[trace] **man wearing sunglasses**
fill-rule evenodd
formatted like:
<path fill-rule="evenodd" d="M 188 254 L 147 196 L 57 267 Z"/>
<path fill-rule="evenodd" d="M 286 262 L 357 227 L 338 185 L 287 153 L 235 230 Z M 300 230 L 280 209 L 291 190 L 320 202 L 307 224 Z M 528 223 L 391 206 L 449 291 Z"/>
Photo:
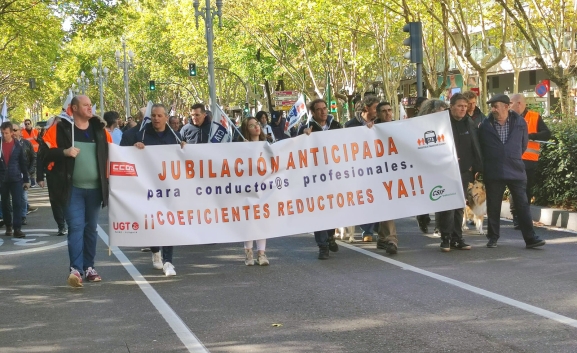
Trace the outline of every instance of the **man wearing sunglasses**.
<path fill-rule="evenodd" d="M 32 144 L 33 150 L 36 155 L 37 151 L 38 153 L 39 145 L 37 141 L 38 137 L 38 131 L 34 128 L 30 119 L 25 119 L 24 123 L 25 127 L 21 132 L 22 138 L 27 140 Z M 35 178 L 35 174 L 31 174 L 30 179 L 32 187 L 36 187 Z"/>
<path fill-rule="evenodd" d="M 536 236 L 533 225 L 526 193 L 527 179 L 522 156 L 528 146 L 528 129 L 525 120 L 514 111 L 509 110 L 510 102 L 509 97 L 503 94 L 497 94 L 487 102 L 491 107 L 491 112 L 479 127 L 479 134 L 484 166 L 484 180 L 486 188 L 486 198 L 488 221 L 487 248 L 495 248 L 499 239 L 500 217 L 502 199 L 506 186 L 510 190 L 512 198 L 514 199 L 522 234 L 526 244 L 526 248 L 533 248 L 545 245 L 545 241 Z"/>

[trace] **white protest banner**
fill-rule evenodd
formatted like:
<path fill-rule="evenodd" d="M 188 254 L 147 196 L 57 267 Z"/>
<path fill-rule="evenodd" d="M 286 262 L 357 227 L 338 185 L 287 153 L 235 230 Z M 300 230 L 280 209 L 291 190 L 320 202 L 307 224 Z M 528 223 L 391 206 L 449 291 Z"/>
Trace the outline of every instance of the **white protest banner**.
<path fill-rule="evenodd" d="M 313 133 L 282 141 L 272 146 L 265 142 L 245 142 L 228 144 L 179 145 L 149 146 L 143 149 L 110 145 L 110 183 L 111 187 L 109 217 L 111 246 L 155 246 L 234 242 L 283 236 L 358 224 L 363 224 L 464 207 L 465 203 L 448 111 L 421 117 L 376 125 L 372 128 L 360 127 Z"/>

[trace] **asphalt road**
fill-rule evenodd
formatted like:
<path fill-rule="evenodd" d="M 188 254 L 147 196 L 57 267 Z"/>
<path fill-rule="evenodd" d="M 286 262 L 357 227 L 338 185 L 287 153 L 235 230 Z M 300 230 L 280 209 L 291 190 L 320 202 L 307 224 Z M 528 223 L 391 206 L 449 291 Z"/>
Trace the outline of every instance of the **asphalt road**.
<path fill-rule="evenodd" d="M 29 200 L 41 210 L 28 216 L 29 224 L 23 228 L 28 235 L 24 243 L 0 235 L 0 352 L 332 352 L 577 352 L 577 257 L 577 234 L 538 227 L 537 233 L 549 242 L 543 249 L 525 250 L 521 234 L 506 221 L 502 221 L 502 236 L 496 249 L 485 248 L 486 239 L 470 230 L 465 238 L 474 248 L 469 251 L 440 252 L 438 238 L 420 233 L 414 219 L 398 220 L 399 254 L 391 256 L 376 248 L 376 243 L 340 243 L 340 251 L 326 261 L 316 260 L 317 248 L 311 234 L 269 239 L 267 246 L 271 266 L 244 266 L 242 244 L 228 244 L 176 247 L 174 257 L 177 276 L 168 278 L 152 267 L 150 255 L 135 248 L 121 248 L 109 256 L 105 241 L 99 240 L 95 265 L 104 280 L 99 283 L 87 283 L 79 290 L 67 286 L 68 260 L 65 238 L 57 236 L 45 190 L 32 189 Z M 106 239 L 107 218 L 105 209 L 100 220 L 102 238 Z"/>

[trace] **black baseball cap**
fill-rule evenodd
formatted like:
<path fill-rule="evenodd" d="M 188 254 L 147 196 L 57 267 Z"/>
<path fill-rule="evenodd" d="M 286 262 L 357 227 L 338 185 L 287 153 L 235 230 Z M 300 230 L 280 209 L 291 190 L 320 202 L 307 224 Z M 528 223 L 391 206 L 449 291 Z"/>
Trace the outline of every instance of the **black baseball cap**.
<path fill-rule="evenodd" d="M 506 104 L 510 104 L 510 100 L 508 96 L 504 94 L 495 94 L 491 99 L 487 101 L 487 104 L 495 103 L 497 102 L 501 102 Z"/>

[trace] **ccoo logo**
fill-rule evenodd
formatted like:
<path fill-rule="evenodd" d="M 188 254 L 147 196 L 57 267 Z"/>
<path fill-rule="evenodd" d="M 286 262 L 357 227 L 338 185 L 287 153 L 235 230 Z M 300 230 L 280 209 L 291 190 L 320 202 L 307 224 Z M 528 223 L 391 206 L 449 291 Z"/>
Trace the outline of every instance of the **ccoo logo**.
<path fill-rule="evenodd" d="M 138 176 L 137 173 L 136 169 L 134 164 L 132 164 L 124 162 L 110 162 L 110 175 L 113 176 Z"/>

